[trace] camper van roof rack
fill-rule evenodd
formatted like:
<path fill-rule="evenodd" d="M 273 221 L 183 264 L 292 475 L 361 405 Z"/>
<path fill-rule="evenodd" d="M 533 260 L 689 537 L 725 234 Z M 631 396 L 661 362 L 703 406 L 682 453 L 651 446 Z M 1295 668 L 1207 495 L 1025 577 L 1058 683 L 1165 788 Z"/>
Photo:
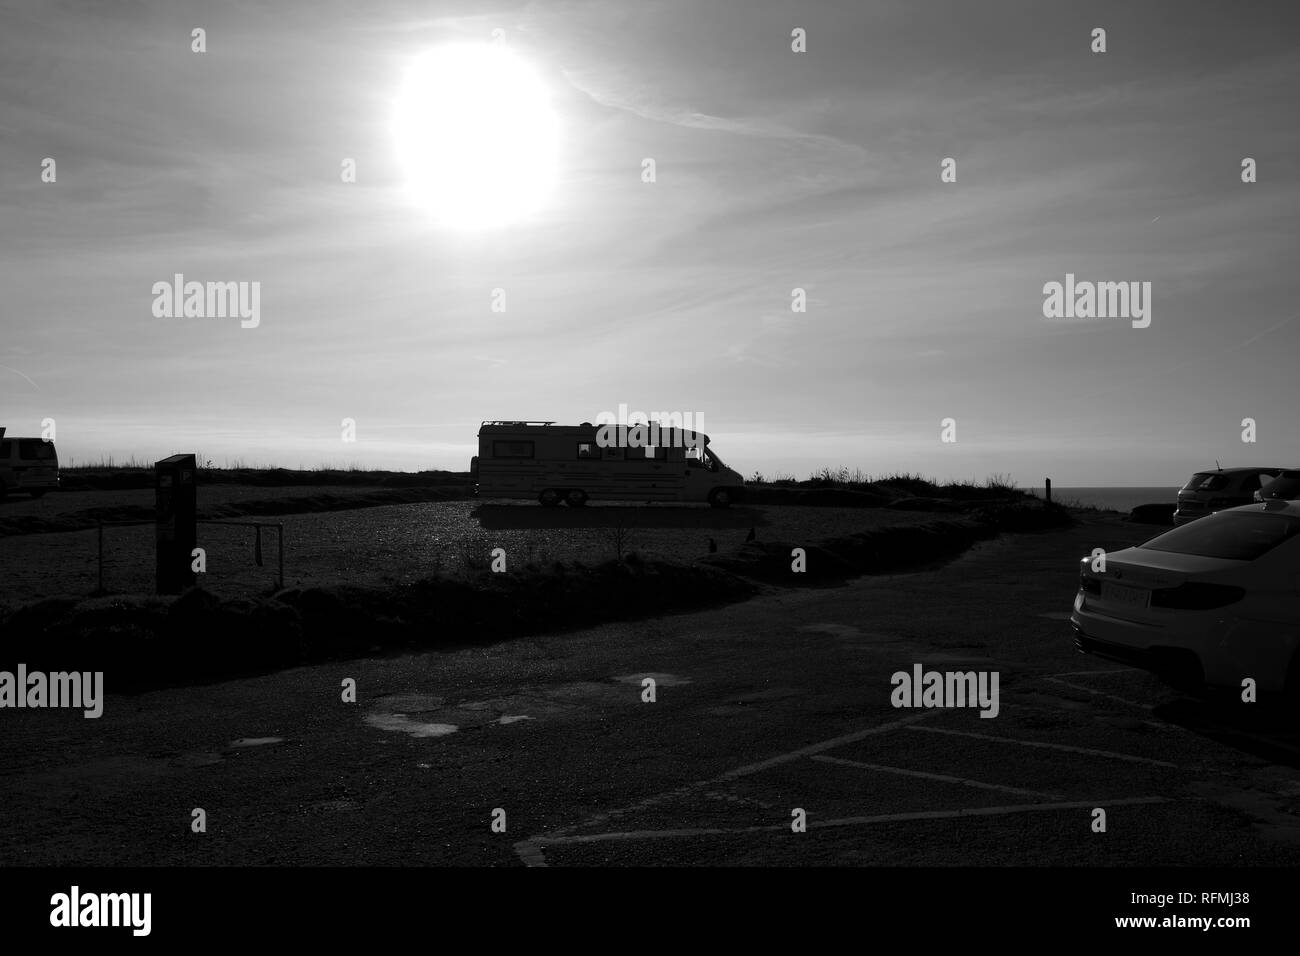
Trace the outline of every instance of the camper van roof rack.
<path fill-rule="evenodd" d="M 508 420 L 495 420 L 493 421 L 483 421 L 481 424 L 485 426 L 496 425 L 518 426 L 521 425 L 554 425 L 555 421 L 530 421 Z"/>

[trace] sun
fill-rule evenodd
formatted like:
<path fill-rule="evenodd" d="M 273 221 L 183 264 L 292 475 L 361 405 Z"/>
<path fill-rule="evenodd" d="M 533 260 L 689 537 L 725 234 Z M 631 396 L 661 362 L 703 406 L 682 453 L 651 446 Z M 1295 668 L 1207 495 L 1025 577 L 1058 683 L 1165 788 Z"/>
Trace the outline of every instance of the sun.
<path fill-rule="evenodd" d="M 455 227 L 488 228 L 516 222 L 538 210 L 548 197 L 555 180 L 559 124 L 550 104 L 548 90 L 532 68 L 508 48 L 498 44 L 444 46 L 421 55 L 409 65 L 394 106 L 393 129 L 397 151 L 412 199 L 429 209 L 438 221 Z"/>

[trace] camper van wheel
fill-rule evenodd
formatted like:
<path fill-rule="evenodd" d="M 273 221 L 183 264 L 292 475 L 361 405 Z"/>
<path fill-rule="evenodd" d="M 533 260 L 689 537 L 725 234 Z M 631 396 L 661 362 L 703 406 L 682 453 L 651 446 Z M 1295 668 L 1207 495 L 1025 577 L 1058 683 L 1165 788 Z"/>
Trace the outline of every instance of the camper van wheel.
<path fill-rule="evenodd" d="M 586 493 L 579 489 L 574 489 L 569 491 L 566 497 L 566 501 L 570 507 L 582 507 L 587 503 L 588 497 Z"/>
<path fill-rule="evenodd" d="M 732 497 L 730 490 L 723 488 L 716 488 L 709 493 L 708 500 L 709 504 L 715 508 L 728 508 L 731 504 Z"/>
<path fill-rule="evenodd" d="M 561 494 L 555 489 L 545 489 L 540 493 L 539 500 L 542 505 L 546 507 L 557 507 L 561 502 Z"/>

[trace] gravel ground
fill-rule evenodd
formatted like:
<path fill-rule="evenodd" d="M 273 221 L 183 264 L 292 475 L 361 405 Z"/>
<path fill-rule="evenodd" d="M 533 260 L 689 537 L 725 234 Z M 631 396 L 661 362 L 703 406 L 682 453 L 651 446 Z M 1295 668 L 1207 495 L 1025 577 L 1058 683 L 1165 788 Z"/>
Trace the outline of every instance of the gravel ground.
<path fill-rule="evenodd" d="M 284 524 L 286 585 L 290 587 L 338 584 L 380 585 L 407 582 L 441 571 L 455 571 L 474 561 L 485 561 L 496 546 L 506 549 L 508 569 L 514 562 L 581 561 L 593 564 L 614 557 L 620 524 L 625 536 L 624 551 L 688 561 L 708 553 L 711 538 L 721 554 L 739 547 L 752 527 L 758 539 L 810 543 L 848 533 L 895 525 L 922 524 L 935 520 L 935 514 L 874 509 L 758 506 L 716 510 L 703 506 L 654 505 L 637 507 L 603 504 L 580 509 L 544 509 L 532 503 L 467 500 L 362 508 L 354 510 L 263 517 L 255 520 Z M 0 540 L 0 603 L 13 606 L 60 594 L 87 594 L 97 587 L 97 533 L 88 531 L 11 536 Z M 199 543 L 207 552 L 207 575 L 201 583 L 217 593 L 252 593 L 272 588 L 277 573 L 276 529 L 263 529 L 263 567 L 254 564 L 254 528 L 200 524 Z M 149 593 L 154 584 L 154 526 L 107 526 L 104 536 L 104 587 L 111 592 Z M 51 495 L 40 501 L 15 500 L 0 506 L 0 515 L 34 513 L 50 517 L 97 507 L 152 506 L 152 491 L 94 491 Z M 272 488 L 239 486 L 214 486 L 203 489 L 199 508 L 243 500 L 308 496 L 330 490 L 313 487 Z"/>

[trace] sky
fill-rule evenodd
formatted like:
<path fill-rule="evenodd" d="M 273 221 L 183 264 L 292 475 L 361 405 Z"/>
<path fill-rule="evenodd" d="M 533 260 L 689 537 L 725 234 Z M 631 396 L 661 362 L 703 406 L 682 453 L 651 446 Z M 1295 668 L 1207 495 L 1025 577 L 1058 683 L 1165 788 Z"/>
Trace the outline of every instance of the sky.
<path fill-rule="evenodd" d="M 724 462 L 744 474 L 805 476 L 824 467 L 969 480 L 1003 475 L 1025 486 L 1175 485 L 1212 462 L 1297 466 L 1297 214 L 1300 210 L 1300 8 L 1289 2 L 968 2 L 964 0 L 566 2 L 61 2 L 0 3 L 0 422 L 12 435 L 38 435 L 51 418 L 62 465 L 194 453 L 217 464 L 466 470 L 483 419 L 585 421 L 626 408 L 692 414 Z M 394 127 L 394 105 L 413 61 L 454 43 L 490 46 L 494 37 L 530 69 L 555 119 L 554 184 L 530 214 L 511 222 L 449 226 L 413 195 Z M 1077 281 L 1150 283 L 1150 320 L 1044 317 L 1044 285 Z M 154 284 L 185 280 L 259 283 L 260 319 L 156 315 Z M 1256 160 L 1256 183 L 1241 182 L 1245 157 Z M 206 52 L 192 51 L 192 29 L 205 30 Z M 955 159 L 955 182 L 941 181 L 943 159 Z M 1096 27 L 1106 30 L 1106 52 L 1092 52 Z M 806 311 L 793 311 L 792 289 L 805 290 Z M 1242 441 L 1244 418 L 1255 420 L 1255 442 Z M 55 182 L 42 181 L 44 159 L 55 159 Z"/>

